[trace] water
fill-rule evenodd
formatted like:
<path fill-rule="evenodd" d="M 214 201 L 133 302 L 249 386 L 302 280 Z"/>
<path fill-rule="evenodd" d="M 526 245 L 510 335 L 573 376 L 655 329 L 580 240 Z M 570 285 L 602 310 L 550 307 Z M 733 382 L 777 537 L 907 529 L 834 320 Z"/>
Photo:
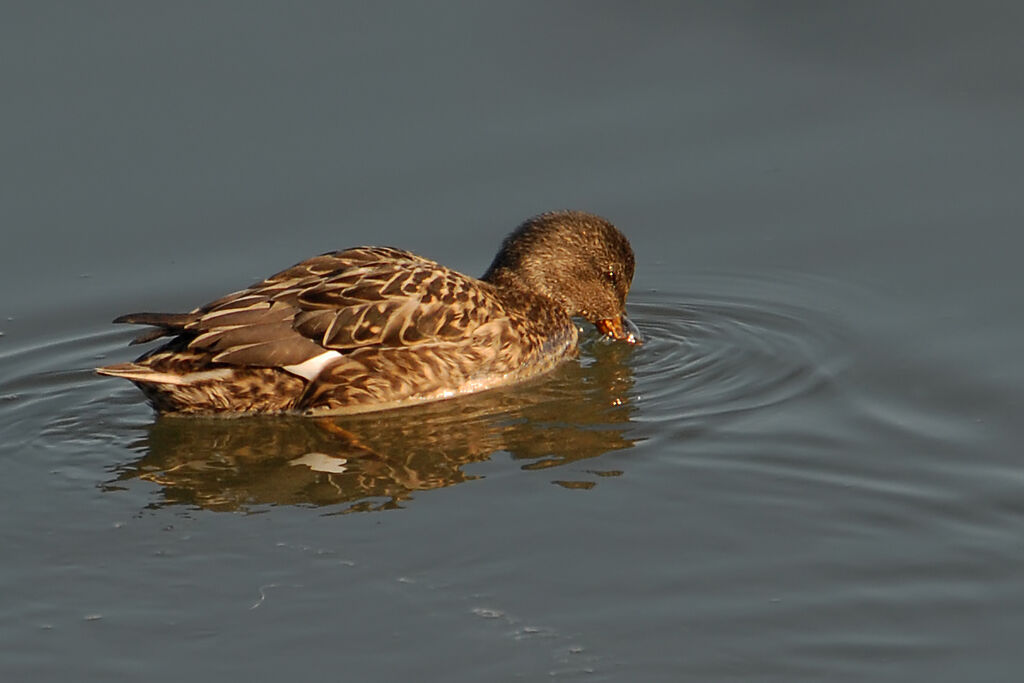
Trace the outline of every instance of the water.
<path fill-rule="evenodd" d="M 0 166 L 0 456 L 5 507 L 0 570 L 0 672 L 5 680 L 158 680 L 334 676 L 346 680 L 1014 681 L 1024 664 L 1017 641 L 1024 627 L 1024 473 L 1020 457 L 1024 323 L 1019 311 L 1024 132 L 1018 9 L 935 3 L 859 6 L 790 3 L 638 8 L 611 5 L 391 7 L 222 5 L 204 12 L 128 2 L 120 6 L 4 9 L 1 69 L 10 92 L 0 116 L 4 161 Z M 638 348 L 585 337 L 580 360 L 523 386 L 391 413 L 334 419 L 157 419 L 131 384 L 92 375 L 92 366 L 131 359 L 130 332 L 106 322 L 127 310 L 185 310 L 320 251 L 366 243 L 395 244 L 479 275 L 505 233 L 530 214 L 564 206 L 606 214 L 631 238 L 639 261 L 629 311 L 649 342 Z"/>

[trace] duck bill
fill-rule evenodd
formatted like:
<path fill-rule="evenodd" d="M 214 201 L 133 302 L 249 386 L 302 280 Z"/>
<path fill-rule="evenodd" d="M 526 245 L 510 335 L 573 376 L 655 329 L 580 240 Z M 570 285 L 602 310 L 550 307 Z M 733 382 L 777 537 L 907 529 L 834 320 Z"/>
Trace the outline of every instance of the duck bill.
<path fill-rule="evenodd" d="M 639 331 L 635 324 L 631 321 L 624 314 L 618 317 L 599 320 L 594 324 L 599 332 L 614 339 L 636 345 L 642 344 L 642 339 Z"/>

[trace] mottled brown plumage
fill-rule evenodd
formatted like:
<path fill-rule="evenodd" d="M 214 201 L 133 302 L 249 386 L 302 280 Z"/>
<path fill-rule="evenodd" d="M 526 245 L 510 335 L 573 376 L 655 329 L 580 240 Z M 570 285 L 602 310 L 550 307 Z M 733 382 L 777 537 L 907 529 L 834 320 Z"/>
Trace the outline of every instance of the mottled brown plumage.
<path fill-rule="evenodd" d="M 530 219 L 509 236 L 482 280 L 466 276 L 406 251 L 383 247 L 360 247 L 316 256 L 255 284 L 184 314 L 139 313 L 122 316 L 113 321 L 156 326 L 134 339 L 136 344 L 171 335 L 171 340 L 133 362 L 101 367 L 96 372 L 133 380 L 159 412 L 191 414 L 300 411 L 312 414 L 362 412 L 439 399 L 513 383 L 541 374 L 576 353 L 577 330 L 570 317 L 579 315 L 596 324 L 601 332 L 636 344 L 638 338 L 623 323 L 624 308 L 635 265 L 629 242 L 605 219 L 579 211 L 552 212 Z"/>

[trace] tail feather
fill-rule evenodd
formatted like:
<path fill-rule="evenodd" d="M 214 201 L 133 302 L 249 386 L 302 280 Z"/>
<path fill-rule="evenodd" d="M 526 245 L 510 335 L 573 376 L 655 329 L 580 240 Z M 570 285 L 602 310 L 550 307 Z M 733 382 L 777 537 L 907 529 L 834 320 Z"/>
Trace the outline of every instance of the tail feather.
<path fill-rule="evenodd" d="M 158 412 L 177 414 L 232 414 L 240 412 L 278 412 L 292 410 L 303 393 L 306 381 L 285 371 L 272 368 L 256 368 L 210 365 L 195 365 L 189 362 L 177 363 L 165 356 L 157 359 L 157 368 L 147 364 L 157 357 L 150 356 L 141 362 L 115 364 L 95 369 L 98 374 L 123 378 L 135 383 Z"/>
<path fill-rule="evenodd" d="M 139 312 L 122 315 L 116 318 L 112 322 L 118 324 L 122 323 L 151 325 L 155 328 L 138 334 L 130 343 L 133 345 L 148 342 L 158 338 L 182 332 L 187 324 L 194 321 L 197 317 L 192 313 L 176 314 L 145 312 Z"/>
<path fill-rule="evenodd" d="M 218 368 L 181 374 L 176 374 L 158 371 L 144 365 L 136 363 L 122 363 L 96 368 L 98 374 L 123 378 L 136 382 L 147 384 L 162 384 L 183 386 L 192 385 L 202 381 L 215 380 L 221 380 L 231 376 L 231 368 Z"/>
<path fill-rule="evenodd" d="M 187 324 L 195 320 L 196 316 L 194 313 L 165 313 L 140 312 L 122 315 L 114 319 L 112 323 L 118 323 L 145 324 L 174 329 L 181 329 Z"/>

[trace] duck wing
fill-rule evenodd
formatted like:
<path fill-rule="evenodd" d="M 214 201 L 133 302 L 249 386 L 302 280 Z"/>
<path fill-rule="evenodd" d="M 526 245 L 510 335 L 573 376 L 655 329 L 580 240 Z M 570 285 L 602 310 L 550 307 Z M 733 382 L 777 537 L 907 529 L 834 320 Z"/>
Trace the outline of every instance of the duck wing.
<path fill-rule="evenodd" d="M 211 362 L 248 366 L 289 368 L 330 352 L 334 357 L 367 347 L 387 348 L 406 347 L 465 339 L 479 326 L 496 318 L 505 318 L 504 310 L 488 285 L 411 253 L 393 248 L 361 247 L 317 256 L 185 314 L 140 313 L 123 316 L 114 321 L 156 325 L 159 329 L 142 334 L 137 340 L 147 341 L 165 335 L 180 335 L 186 349 L 207 354 Z"/>

